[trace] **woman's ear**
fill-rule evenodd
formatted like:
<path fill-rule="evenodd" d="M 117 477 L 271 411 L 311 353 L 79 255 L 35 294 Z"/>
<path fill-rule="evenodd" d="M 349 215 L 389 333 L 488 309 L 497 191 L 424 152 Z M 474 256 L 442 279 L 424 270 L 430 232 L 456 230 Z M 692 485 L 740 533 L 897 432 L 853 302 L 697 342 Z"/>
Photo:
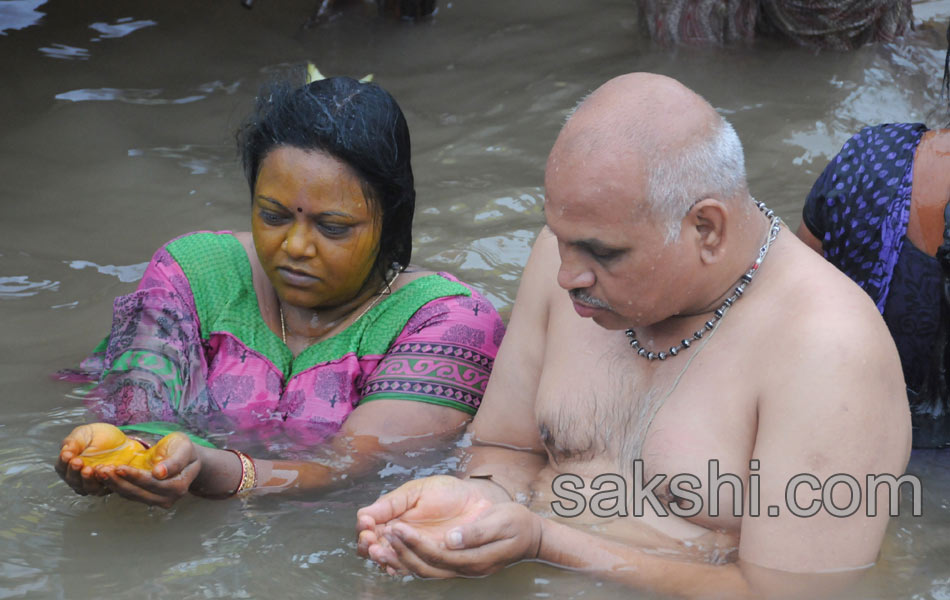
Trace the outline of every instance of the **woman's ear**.
<path fill-rule="evenodd" d="M 726 239 L 726 222 L 728 214 L 722 202 L 712 198 L 706 198 L 695 203 L 687 215 L 687 221 L 690 227 L 694 228 L 697 233 L 697 238 L 700 254 L 700 258 L 704 264 L 712 264 L 720 261 L 725 251 Z"/>

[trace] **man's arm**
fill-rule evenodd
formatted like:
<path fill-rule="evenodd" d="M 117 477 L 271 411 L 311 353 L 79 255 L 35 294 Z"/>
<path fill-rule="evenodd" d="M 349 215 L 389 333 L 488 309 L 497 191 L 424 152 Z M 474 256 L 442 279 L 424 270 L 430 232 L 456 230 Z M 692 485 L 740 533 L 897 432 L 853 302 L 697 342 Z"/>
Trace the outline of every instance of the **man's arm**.
<path fill-rule="evenodd" d="M 535 401 L 543 363 L 551 296 L 560 291 L 556 284 L 556 272 L 560 261 L 554 236 L 545 228 L 540 231 L 524 270 L 506 335 L 499 350 L 481 408 L 469 427 L 472 445 L 467 449 L 460 475 L 466 477 L 491 475 L 491 480 L 505 489 L 512 499 L 527 501 L 528 491 L 539 470 L 546 464 L 546 453 L 539 436 L 535 412 Z"/>
<path fill-rule="evenodd" d="M 907 465 L 911 442 L 910 416 L 901 368 L 893 341 L 873 305 L 858 289 L 846 295 L 829 285 L 833 297 L 826 301 L 835 303 L 835 310 L 805 307 L 801 317 L 789 322 L 794 331 L 769 360 L 776 368 L 764 379 L 770 387 L 762 390 L 758 407 L 758 427 L 753 458 L 759 461 L 762 517 L 742 517 L 740 558 L 768 568 L 799 572 L 814 572 L 864 567 L 875 562 L 885 532 L 891 508 L 887 484 L 868 490 L 867 477 L 889 474 L 899 478 Z M 824 491 L 824 501 L 813 516 L 795 516 L 822 498 L 822 491 L 811 489 L 820 485 Z M 876 502 L 876 516 L 868 516 L 869 493 Z M 779 516 L 767 516 L 770 506 L 778 506 Z"/>

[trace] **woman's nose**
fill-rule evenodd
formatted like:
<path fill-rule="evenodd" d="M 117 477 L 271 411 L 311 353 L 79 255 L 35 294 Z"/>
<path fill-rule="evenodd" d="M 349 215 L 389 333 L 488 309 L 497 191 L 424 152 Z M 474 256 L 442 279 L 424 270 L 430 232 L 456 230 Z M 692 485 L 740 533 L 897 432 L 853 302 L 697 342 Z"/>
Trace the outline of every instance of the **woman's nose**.
<path fill-rule="evenodd" d="M 294 258 L 311 258 L 316 256 L 316 246 L 312 239 L 308 225 L 297 222 L 291 226 L 283 243 L 282 247 L 287 254 Z"/>

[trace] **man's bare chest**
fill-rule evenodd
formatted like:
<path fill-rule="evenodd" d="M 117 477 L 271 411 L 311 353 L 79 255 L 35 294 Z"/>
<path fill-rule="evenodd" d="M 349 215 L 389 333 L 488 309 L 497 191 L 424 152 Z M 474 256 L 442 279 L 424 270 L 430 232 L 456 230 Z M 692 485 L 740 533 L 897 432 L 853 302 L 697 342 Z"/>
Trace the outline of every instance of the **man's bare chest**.
<path fill-rule="evenodd" d="M 716 526 L 729 529 L 737 520 L 729 518 L 744 501 L 755 434 L 754 403 L 735 378 L 724 377 L 715 357 L 697 356 L 690 365 L 688 360 L 671 361 L 667 369 L 643 370 L 622 332 L 604 330 L 589 321 L 575 320 L 551 332 L 535 405 L 539 433 L 547 450 L 552 472 L 573 474 L 583 478 L 589 497 L 594 491 L 588 487 L 598 476 L 610 474 L 620 477 L 631 502 L 636 487 L 651 484 L 646 491 L 657 499 L 661 511 L 682 506 L 693 508 L 692 497 L 677 492 L 695 491 L 704 499 L 695 514 L 705 521 L 711 502 L 721 518 L 714 518 Z M 708 493 L 718 482 L 724 482 L 713 497 Z M 738 482 L 737 494 L 732 494 L 729 485 Z"/>

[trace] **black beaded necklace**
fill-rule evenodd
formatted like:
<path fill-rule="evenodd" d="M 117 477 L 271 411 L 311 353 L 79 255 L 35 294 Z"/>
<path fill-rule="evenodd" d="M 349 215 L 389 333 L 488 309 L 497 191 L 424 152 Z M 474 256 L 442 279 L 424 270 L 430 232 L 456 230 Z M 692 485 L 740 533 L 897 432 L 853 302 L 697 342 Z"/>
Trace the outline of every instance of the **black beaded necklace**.
<path fill-rule="evenodd" d="M 684 350 L 690 347 L 693 342 L 698 341 L 709 331 L 713 330 L 729 309 L 743 294 L 746 287 L 752 280 L 767 254 L 770 247 L 775 240 L 780 230 L 782 222 L 780 218 L 762 202 L 754 201 L 757 207 L 770 221 L 769 233 L 765 242 L 759 250 L 757 258 L 749 270 L 741 276 L 737 285 L 732 295 L 725 299 L 721 306 L 715 310 L 713 318 L 705 322 L 704 326 L 695 332 L 691 338 L 685 338 L 678 344 L 673 346 L 667 351 L 654 352 L 642 347 L 639 342 L 633 329 L 626 329 L 626 335 L 632 348 L 636 351 L 637 355 L 651 361 L 656 360 L 664 360 L 671 356 L 675 356 Z"/>

